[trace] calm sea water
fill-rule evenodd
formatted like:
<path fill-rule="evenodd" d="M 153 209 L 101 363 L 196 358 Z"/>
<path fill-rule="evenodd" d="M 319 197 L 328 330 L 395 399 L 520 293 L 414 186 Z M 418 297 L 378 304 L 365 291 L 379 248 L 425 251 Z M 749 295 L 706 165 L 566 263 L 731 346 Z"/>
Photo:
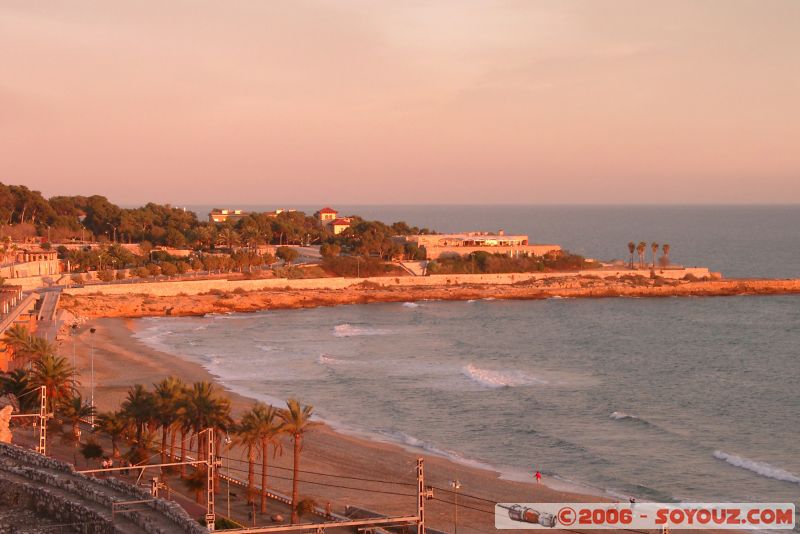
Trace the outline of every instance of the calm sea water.
<path fill-rule="evenodd" d="M 140 319 L 137 334 L 145 343 L 200 363 L 232 389 L 270 401 L 295 396 L 315 406 L 320 416 L 343 429 L 502 469 L 507 477 L 529 479 L 533 469 L 617 495 L 669 501 L 749 500 L 797 502 L 800 495 L 800 357 L 800 296 L 762 297 L 745 296 L 722 298 L 630 299 L 392 303 L 189 318 Z M 508 231 L 521 231 L 596 257 L 623 257 L 626 241 L 643 239 L 671 242 L 677 262 L 709 265 L 731 276 L 798 276 L 800 211 L 796 208 L 495 208 L 492 216 L 475 208 L 427 208 L 402 216 L 359 209 L 365 216 L 404 220 L 444 230 L 503 227 Z"/>

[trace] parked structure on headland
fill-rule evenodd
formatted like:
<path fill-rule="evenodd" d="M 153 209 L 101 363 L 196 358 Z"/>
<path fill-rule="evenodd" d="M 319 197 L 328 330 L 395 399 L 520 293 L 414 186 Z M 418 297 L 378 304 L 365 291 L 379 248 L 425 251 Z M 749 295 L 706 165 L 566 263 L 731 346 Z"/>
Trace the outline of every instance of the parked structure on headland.
<path fill-rule="evenodd" d="M 554 244 L 530 244 L 528 235 L 505 235 L 504 231 L 500 229 L 497 233 L 479 232 L 469 232 L 453 234 L 410 235 L 399 238 L 405 243 L 412 243 L 425 250 L 427 259 L 434 260 L 444 256 L 463 255 L 480 251 L 496 254 L 503 254 L 511 257 L 532 256 L 540 256 L 561 252 L 561 246 Z"/>

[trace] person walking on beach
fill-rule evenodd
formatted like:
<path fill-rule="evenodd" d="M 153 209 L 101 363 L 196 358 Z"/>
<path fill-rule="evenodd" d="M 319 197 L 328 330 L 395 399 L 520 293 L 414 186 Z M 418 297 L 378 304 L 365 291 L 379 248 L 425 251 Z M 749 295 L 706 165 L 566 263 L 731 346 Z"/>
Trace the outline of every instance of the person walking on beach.
<path fill-rule="evenodd" d="M 535 473 L 535 476 L 537 483 L 540 483 L 542 476 L 539 470 L 538 469 Z"/>

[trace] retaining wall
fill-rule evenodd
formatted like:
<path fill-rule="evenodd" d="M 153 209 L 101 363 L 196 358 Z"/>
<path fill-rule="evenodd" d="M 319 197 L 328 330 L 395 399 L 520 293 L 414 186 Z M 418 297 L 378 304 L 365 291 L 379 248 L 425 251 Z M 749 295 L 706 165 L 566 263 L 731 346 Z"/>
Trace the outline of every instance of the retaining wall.
<path fill-rule="evenodd" d="M 451 275 L 351 278 L 284 279 L 280 278 L 246 280 L 198 280 L 99 285 L 77 288 L 65 288 L 64 293 L 72 295 L 89 295 L 95 293 L 110 295 L 146 294 L 156 296 L 196 295 L 214 290 L 227 292 L 240 288 L 247 291 L 260 290 L 330 290 L 343 289 L 364 283 L 381 287 L 421 287 L 455 285 L 507 285 L 534 280 L 580 276 L 615 277 L 637 275 L 650 277 L 650 270 L 623 270 L 587 270 L 574 272 L 550 273 L 461 274 Z M 680 279 L 689 274 L 700 278 L 712 275 L 707 268 L 687 268 L 683 269 L 656 270 L 656 274 L 665 278 Z"/>

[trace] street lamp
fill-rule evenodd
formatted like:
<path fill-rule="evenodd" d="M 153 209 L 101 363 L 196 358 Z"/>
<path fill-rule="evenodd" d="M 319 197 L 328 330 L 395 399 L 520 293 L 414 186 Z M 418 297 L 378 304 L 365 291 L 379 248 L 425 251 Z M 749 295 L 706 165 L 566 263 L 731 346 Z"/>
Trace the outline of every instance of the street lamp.
<path fill-rule="evenodd" d="M 226 458 L 227 499 L 227 515 L 229 519 L 231 516 L 230 489 L 230 450 L 230 446 L 232 442 L 230 435 L 227 432 L 225 437 L 224 442 L 227 448 L 228 455 Z"/>
<path fill-rule="evenodd" d="M 78 326 L 75 322 L 71 327 L 72 331 L 73 345 L 73 371 L 72 375 L 73 381 L 73 388 L 76 382 L 76 338 Z"/>
<path fill-rule="evenodd" d="M 457 534 L 458 524 L 458 490 L 460 490 L 462 486 L 460 481 L 457 479 L 450 482 L 450 484 L 454 491 L 454 534 Z"/>
<path fill-rule="evenodd" d="M 94 378 L 94 335 L 96 331 L 95 327 L 90 328 L 91 349 L 90 353 L 91 357 L 91 401 L 92 413 L 90 417 L 90 424 L 93 430 L 94 426 L 94 410 L 95 406 L 94 397 L 94 391 L 95 387 Z"/>

